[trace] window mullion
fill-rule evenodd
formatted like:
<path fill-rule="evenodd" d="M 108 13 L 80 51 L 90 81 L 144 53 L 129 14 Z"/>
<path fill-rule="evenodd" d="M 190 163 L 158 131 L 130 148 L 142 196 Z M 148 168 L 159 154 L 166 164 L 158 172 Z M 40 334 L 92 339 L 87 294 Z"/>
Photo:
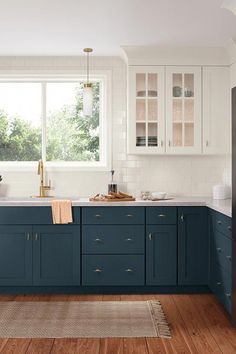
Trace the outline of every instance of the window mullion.
<path fill-rule="evenodd" d="M 42 87 L 42 157 L 43 161 L 46 161 L 46 82 L 43 82 L 41 83 Z"/>

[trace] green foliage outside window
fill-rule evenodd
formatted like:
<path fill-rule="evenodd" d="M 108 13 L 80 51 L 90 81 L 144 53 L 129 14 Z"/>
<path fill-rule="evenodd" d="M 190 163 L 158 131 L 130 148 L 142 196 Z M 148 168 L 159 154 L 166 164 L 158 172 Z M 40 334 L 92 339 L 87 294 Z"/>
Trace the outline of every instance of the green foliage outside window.
<path fill-rule="evenodd" d="M 93 83 L 93 113 L 92 117 L 84 117 L 82 113 L 83 104 L 82 100 L 83 88 L 83 83 L 77 85 L 75 94 L 76 100 L 76 104 L 72 105 L 64 105 L 61 110 L 50 112 L 46 121 L 47 126 L 46 133 L 46 161 L 99 161 L 99 103 L 100 99 L 99 94 L 99 82 Z M 2 110 L 0 110 L 0 161 L 36 161 L 40 159 L 42 150 L 41 141 L 41 129 L 33 126 L 31 123 L 18 116 L 10 117 Z"/>

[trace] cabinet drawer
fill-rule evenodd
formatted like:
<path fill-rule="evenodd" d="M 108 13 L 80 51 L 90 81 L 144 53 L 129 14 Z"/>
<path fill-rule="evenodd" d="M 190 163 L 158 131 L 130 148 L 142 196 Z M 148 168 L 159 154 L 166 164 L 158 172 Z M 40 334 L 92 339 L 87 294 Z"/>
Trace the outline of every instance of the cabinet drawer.
<path fill-rule="evenodd" d="M 177 222 L 177 208 L 173 207 L 147 207 L 146 210 L 146 223 L 149 224 L 163 224 L 161 225 L 168 224 L 176 224 Z"/>
<path fill-rule="evenodd" d="M 87 225 L 83 226 L 82 239 L 82 250 L 84 254 L 140 254 L 144 253 L 144 226 L 138 225 L 119 225 L 115 226 L 105 225 Z"/>
<path fill-rule="evenodd" d="M 214 212 L 213 217 L 213 229 L 217 230 L 227 236 L 231 238 L 232 236 L 232 220 L 231 218 L 226 216 L 223 214 L 216 212 Z"/>
<path fill-rule="evenodd" d="M 145 212 L 143 207 L 116 207 L 113 206 L 109 207 L 86 207 L 82 209 L 82 218 L 83 224 L 144 224 L 144 216 Z"/>
<path fill-rule="evenodd" d="M 231 277 L 232 271 L 232 242 L 230 238 L 225 237 L 222 233 L 217 230 L 213 233 L 213 261 L 217 262 L 220 267 L 222 267 Z"/>
<path fill-rule="evenodd" d="M 144 285 L 144 255 L 84 255 L 82 258 L 82 285 L 98 285 L 111 286 L 134 285 Z"/>
<path fill-rule="evenodd" d="M 223 305 L 230 314 L 231 311 L 232 303 L 231 299 L 232 289 L 232 284 L 231 277 L 221 268 L 216 264 L 212 265 L 214 271 L 213 276 L 211 282 L 211 287 L 218 299 Z"/>

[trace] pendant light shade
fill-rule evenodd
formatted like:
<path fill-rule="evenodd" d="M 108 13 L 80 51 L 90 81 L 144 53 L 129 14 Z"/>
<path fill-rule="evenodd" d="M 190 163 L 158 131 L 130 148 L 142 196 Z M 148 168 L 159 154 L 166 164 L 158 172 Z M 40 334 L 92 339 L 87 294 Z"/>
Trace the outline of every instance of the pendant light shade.
<path fill-rule="evenodd" d="M 83 112 L 84 116 L 90 116 L 92 115 L 93 97 L 92 87 L 91 84 L 84 84 L 83 95 Z"/>
<path fill-rule="evenodd" d="M 236 15 L 236 0 L 224 0 L 221 7 L 224 8 L 228 9 L 230 11 L 235 15 Z"/>
<path fill-rule="evenodd" d="M 86 116 L 91 116 L 92 114 L 93 100 L 93 96 L 92 85 L 89 81 L 89 53 L 90 53 L 94 50 L 91 48 L 85 48 L 84 51 L 87 55 L 87 81 L 84 85 L 83 92 L 83 115 Z"/>

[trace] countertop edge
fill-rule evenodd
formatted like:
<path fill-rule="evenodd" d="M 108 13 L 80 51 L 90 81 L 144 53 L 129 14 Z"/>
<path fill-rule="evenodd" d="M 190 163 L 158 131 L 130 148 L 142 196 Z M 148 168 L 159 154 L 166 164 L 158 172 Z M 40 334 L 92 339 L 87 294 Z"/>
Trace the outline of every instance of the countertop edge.
<path fill-rule="evenodd" d="M 72 200 L 72 206 L 77 207 L 97 207 L 118 206 L 123 207 L 132 206 L 143 207 L 150 206 L 177 206 L 205 206 L 211 209 L 221 213 L 229 217 L 232 217 L 232 212 L 231 199 L 223 200 L 214 200 L 210 198 L 202 198 L 196 197 L 190 198 L 186 198 L 176 198 L 172 200 L 160 201 L 150 201 L 138 200 L 131 202 L 92 202 L 87 199 L 89 198 L 82 198 L 79 200 Z M 44 201 L 38 200 L 32 201 L 32 199 L 25 199 L 13 200 L 5 198 L 1 200 L 0 197 L 0 207 L 51 207 L 51 199 L 43 200 Z"/>

